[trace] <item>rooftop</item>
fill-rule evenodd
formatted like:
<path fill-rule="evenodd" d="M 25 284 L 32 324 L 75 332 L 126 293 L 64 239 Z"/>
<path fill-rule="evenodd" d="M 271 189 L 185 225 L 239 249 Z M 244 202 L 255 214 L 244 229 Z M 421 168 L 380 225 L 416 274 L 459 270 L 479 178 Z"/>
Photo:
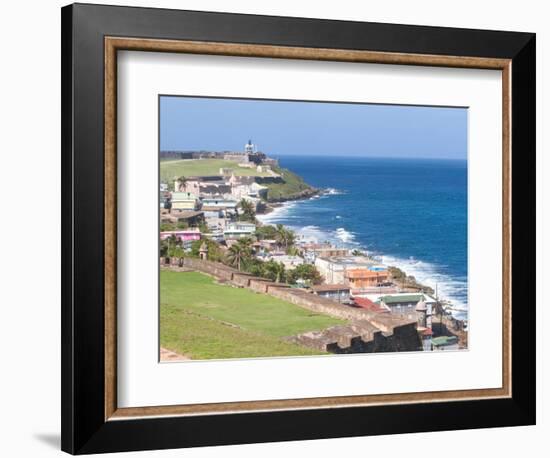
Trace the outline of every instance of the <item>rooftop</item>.
<path fill-rule="evenodd" d="M 348 291 L 349 293 L 350 287 L 342 284 L 326 284 L 324 285 L 313 285 L 311 289 L 315 292 L 336 291 Z"/>
<path fill-rule="evenodd" d="M 172 195 L 172 201 L 185 200 L 197 200 L 197 197 L 193 194 L 189 192 L 173 192 Z"/>
<path fill-rule="evenodd" d="M 366 269 L 351 269 L 346 271 L 346 275 L 348 278 L 355 279 L 373 278 L 377 278 L 388 273 L 385 271 L 374 271 Z"/>
<path fill-rule="evenodd" d="M 177 211 L 177 210 L 170 214 L 170 215 L 178 219 L 188 219 L 203 216 L 204 213 L 201 211 L 189 211 L 191 210 Z"/>
<path fill-rule="evenodd" d="M 386 304 L 411 303 L 417 303 L 423 298 L 423 294 L 403 294 L 399 295 L 389 295 L 383 296 L 378 299 Z"/>
<path fill-rule="evenodd" d="M 330 256 L 324 257 L 322 256 L 318 259 L 322 259 L 331 263 L 345 267 L 346 266 L 350 266 L 354 265 L 359 266 L 366 266 L 371 265 L 375 263 L 375 261 L 371 259 L 364 256 Z"/>
<path fill-rule="evenodd" d="M 458 343 L 458 337 L 456 336 L 440 336 L 432 339 L 432 344 L 435 346 L 439 346 L 452 345 Z"/>
<path fill-rule="evenodd" d="M 354 303 L 358 306 L 365 309 L 375 312 L 384 313 L 388 313 L 389 311 L 388 310 L 373 302 L 367 298 L 361 298 L 357 297 L 355 298 L 354 299 Z"/>

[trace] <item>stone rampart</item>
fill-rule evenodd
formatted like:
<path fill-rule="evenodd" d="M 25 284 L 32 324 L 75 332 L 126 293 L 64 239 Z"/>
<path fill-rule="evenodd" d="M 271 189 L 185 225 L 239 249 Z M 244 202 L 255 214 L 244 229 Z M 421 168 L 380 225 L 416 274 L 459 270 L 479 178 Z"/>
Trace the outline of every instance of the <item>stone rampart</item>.
<path fill-rule="evenodd" d="M 349 325 L 330 328 L 323 331 L 306 333 L 298 336 L 290 337 L 295 341 L 311 347 L 337 353 L 376 352 L 383 351 L 413 351 L 422 349 L 421 341 L 416 328 L 416 321 L 387 313 L 378 313 L 363 309 L 347 306 L 313 294 L 303 289 L 293 288 L 286 284 L 276 283 L 266 279 L 242 272 L 219 263 L 191 258 L 184 258 L 183 263 L 186 267 L 209 274 L 220 280 L 226 281 L 236 286 L 247 288 L 258 293 L 267 294 L 307 309 L 313 312 L 325 314 L 337 318 L 349 321 Z"/>

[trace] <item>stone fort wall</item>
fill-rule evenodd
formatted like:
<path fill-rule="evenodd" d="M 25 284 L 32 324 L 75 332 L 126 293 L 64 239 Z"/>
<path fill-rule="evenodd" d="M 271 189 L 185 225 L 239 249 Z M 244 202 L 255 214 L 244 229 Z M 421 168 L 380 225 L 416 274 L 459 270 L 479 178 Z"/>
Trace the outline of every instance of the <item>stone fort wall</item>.
<path fill-rule="evenodd" d="M 219 263 L 192 258 L 183 258 L 183 266 L 210 275 L 220 281 L 228 283 L 238 287 L 247 288 L 258 293 L 265 294 L 289 302 L 316 313 L 320 313 L 351 322 L 351 326 L 346 327 L 330 328 L 322 334 L 295 336 L 291 338 L 305 345 L 318 348 L 322 346 L 326 352 L 341 353 L 363 351 L 415 351 L 421 349 L 421 342 L 416 329 L 416 321 L 386 313 L 378 313 L 359 308 L 350 307 L 318 296 L 302 289 L 292 288 L 286 284 L 272 282 L 266 279 L 242 272 Z"/>

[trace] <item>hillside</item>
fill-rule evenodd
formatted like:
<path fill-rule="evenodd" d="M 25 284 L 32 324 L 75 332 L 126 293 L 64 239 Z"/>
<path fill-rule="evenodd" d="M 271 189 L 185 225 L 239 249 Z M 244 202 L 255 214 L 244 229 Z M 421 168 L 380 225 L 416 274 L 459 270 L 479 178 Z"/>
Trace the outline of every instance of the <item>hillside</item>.
<path fill-rule="evenodd" d="M 279 202 L 289 200 L 294 200 L 315 195 L 318 191 L 318 190 L 309 185 L 298 175 L 290 171 L 290 170 L 278 167 L 273 167 L 273 171 L 281 175 L 285 183 L 275 183 L 265 184 L 268 188 L 268 202 Z"/>
<path fill-rule="evenodd" d="M 175 177 L 208 176 L 219 175 L 220 168 L 231 168 L 236 176 L 251 176 L 266 177 L 271 175 L 267 172 L 257 172 L 256 168 L 239 167 L 237 162 L 220 159 L 193 159 L 189 160 L 165 160 L 160 162 L 160 176 L 161 182 L 171 184 Z M 284 182 L 280 183 L 261 183 L 268 187 L 268 202 L 280 202 L 290 200 L 294 200 L 311 196 L 316 194 L 317 190 L 309 185 L 298 175 L 287 169 L 276 167 L 272 167 L 273 172 L 277 173 L 283 178 Z"/>

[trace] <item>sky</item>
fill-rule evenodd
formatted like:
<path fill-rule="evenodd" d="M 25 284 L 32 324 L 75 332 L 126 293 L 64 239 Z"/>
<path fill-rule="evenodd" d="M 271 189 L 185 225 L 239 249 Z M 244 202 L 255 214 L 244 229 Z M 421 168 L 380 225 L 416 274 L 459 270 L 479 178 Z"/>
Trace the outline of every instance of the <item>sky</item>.
<path fill-rule="evenodd" d="M 250 139 L 263 152 L 273 157 L 288 155 L 338 155 L 377 157 L 467 159 L 467 108 L 437 107 L 290 101 L 160 96 L 160 150 L 180 150 L 243 151 L 245 143 Z"/>

